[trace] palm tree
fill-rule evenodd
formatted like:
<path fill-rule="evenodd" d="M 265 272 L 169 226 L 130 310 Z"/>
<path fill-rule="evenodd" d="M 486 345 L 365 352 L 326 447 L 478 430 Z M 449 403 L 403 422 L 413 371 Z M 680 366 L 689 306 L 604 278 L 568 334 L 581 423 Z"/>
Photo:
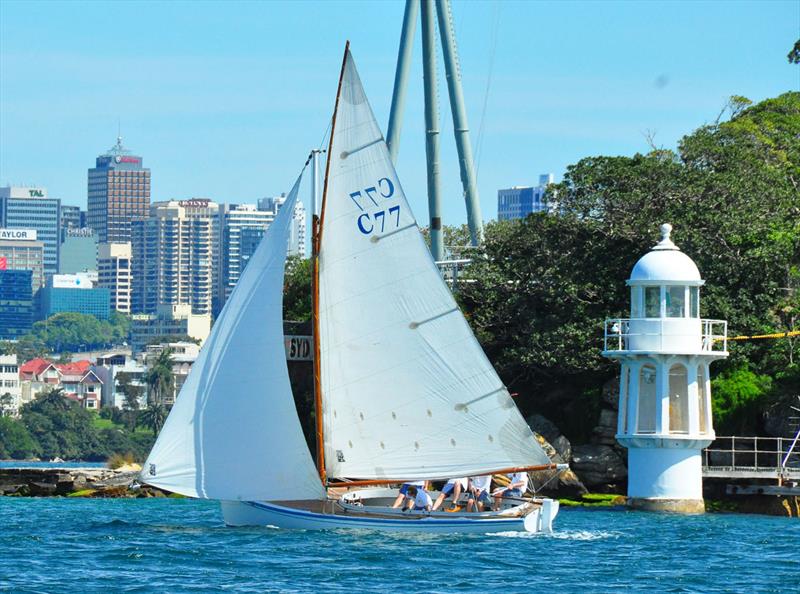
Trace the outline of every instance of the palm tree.
<path fill-rule="evenodd" d="M 166 396 L 174 391 L 174 381 L 173 370 L 172 349 L 166 348 L 160 352 L 145 375 L 145 379 L 148 389 L 148 405 L 163 404 Z"/>
<path fill-rule="evenodd" d="M 70 402 L 64 394 L 63 388 L 51 388 L 38 394 L 35 401 L 37 405 L 44 407 L 51 407 L 60 410 L 67 410 L 70 406 Z"/>
<path fill-rule="evenodd" d="M 137 421 L 142 425 L 151 429 L 156 436 L 166 420 L 168 413 L 166 406 L 160 402 L 150 404 L 147 409 L 146 409 L 139 414 Z"/>

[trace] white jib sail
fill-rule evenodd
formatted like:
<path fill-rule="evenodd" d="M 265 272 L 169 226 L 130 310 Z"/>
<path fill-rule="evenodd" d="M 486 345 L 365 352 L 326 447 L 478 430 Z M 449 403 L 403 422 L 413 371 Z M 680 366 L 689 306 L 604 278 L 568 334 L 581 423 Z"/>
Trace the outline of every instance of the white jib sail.
<path fill-rule="evenodd" d="M 475 475 L 502 468 L 543 464 L 549 462 L 482 350 L 439 273 L 410 210 L 349 52 L 346 58 L 333 138 L 320 253 L 320 341 L 326 466 L 329 477 L 370 478 L 436 478 Z"/>
<path fill-rule="evenodd" d="M 283 337 L 282 292 L 288 239 L 299 183 L 300 178 L 254 253 L 207 339 L 143 468 L 141 478 L 146 483 L 188 496 L 228 500 L 296 500 L 324 498 L 325 494 L 300 427 L 289 381 Z"/>

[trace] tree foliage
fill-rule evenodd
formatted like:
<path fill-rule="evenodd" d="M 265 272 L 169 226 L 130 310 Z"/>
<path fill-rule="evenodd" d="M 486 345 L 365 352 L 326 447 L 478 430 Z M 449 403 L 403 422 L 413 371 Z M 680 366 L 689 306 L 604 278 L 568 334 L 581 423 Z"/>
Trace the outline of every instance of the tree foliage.
<path fill-rule="evenodd" d="M 149 433 L 135 432 L 116 425 L 111 427 L 98 430 L 95 424 L 96 414 L 83 408 L 77 403 L 65 397 L 60 389 L 45 391 L 33 401 L 22 407 L 19 419 L 0 417 L 0 458 L 26 459 L 40 456 L 47 459 L 59 458 L 69 460 L 103 461 L 113 454 L 132 453 L 135 459 L 143 461 L 152 446 L 154 438 Z M 115 418 L 112 410 L 111 419 Z"/>
<path fill-rule="evenodd" d="M 729 333 L 746 335 L 793 329 L 797 323 L 800 247 L 800 93 L 792 92 L 751 106 L 745 98 L 734 97 L 727 106 L 732 119 L 704 126 L 682 139 L 676 152 L 661 149 L 628 157 L 588 157 L 569 167 L 562 183 L 550 187 L 550 197 L 560 208 L 555 215 L 534 214 L 523 220 L 487 225 L 483 257 L 476 257 L 467 272 L 470 282 L 461 284 L 458 297 L 489 357 L 524 409 L 535 408 L 552 417 L 567 432 L 576 415 L 589 413 L 586 394 L 595 393 L 618 369 L 600 357 L 603 318 L 626 316 L 629 299 L 624 282 L 636 260 L 657 242 L 659 224 L 670 221 L 674 226 L 673 241 L 694 259 L 708 284 L 702 290 L 701 316 L 729 320 Z M 732 343 L 730 362 L 715 364 L 718 371 L 749 366 L 757 376 L 797 372 L 790 341 Z"/>
<path fill-rule="evenodd" d="M 173 351 L 168 348 L 162 350 L 152 362 L 150 368 L 145 374 L 144 378 L 148 389 L 148 406 L 151 406 L 164 403 L 167 396 L 173 394 L 175 387 L 175 382 L 173 372 L 173 361 L 172 357 Z"/>
<path fill-rule="evenodd" d="M 130 322 L 128 317 L 118 312 L 113 312 L 108 321 L 100 320 L 94 316 L 70 312 L 56 314 L 47 319 L 35 323 L 30 333 L 22 337 L 12 348 L 22 361 L 45 355 L 49 352 L 57 353 L 66 352 L 77 352 L 114 345 L 127 340 Z"/>

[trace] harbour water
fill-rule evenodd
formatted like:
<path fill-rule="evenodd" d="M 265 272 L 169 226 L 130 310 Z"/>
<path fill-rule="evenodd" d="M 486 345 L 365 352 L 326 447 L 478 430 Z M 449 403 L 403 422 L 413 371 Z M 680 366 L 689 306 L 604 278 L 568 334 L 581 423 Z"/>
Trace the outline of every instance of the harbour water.
<path fill-rule="evenodd" d="M 562 510 L 554 535 L 508 534 L 479 536 L 390 535 L 353 532 L 301 532 L 272 529 L 234 529 L 223 526 L 217 503 L 184 499 L 89 499 L 0 497 L 0 592 L 201 592 L 225 590 L 234 592 L 383 591 L 414 592 L 800 592 L 800 523 L 797 519 L 746 515 L 677 516 L 618 510 Z"/>

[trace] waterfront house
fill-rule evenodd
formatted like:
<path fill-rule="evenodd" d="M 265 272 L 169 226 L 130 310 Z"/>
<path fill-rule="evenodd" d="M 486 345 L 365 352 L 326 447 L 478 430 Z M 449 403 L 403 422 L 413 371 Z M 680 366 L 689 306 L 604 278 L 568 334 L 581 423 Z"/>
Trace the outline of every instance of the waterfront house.
<path fill-rule="evenodd" d="M 101 405 L 102 380 L 91 368 L 91 361 L 85 360 L 63 364 L 55 363 L 43 358 L 38 358 L 27 362 L 19 368 L 19 378 L 23 403 L 32 400 L 39 394 L 49 389 L 60 388 L 64 389 L 64 396 L 78 403 L 83 407 L 92 410 L 98 410 Z"/>

